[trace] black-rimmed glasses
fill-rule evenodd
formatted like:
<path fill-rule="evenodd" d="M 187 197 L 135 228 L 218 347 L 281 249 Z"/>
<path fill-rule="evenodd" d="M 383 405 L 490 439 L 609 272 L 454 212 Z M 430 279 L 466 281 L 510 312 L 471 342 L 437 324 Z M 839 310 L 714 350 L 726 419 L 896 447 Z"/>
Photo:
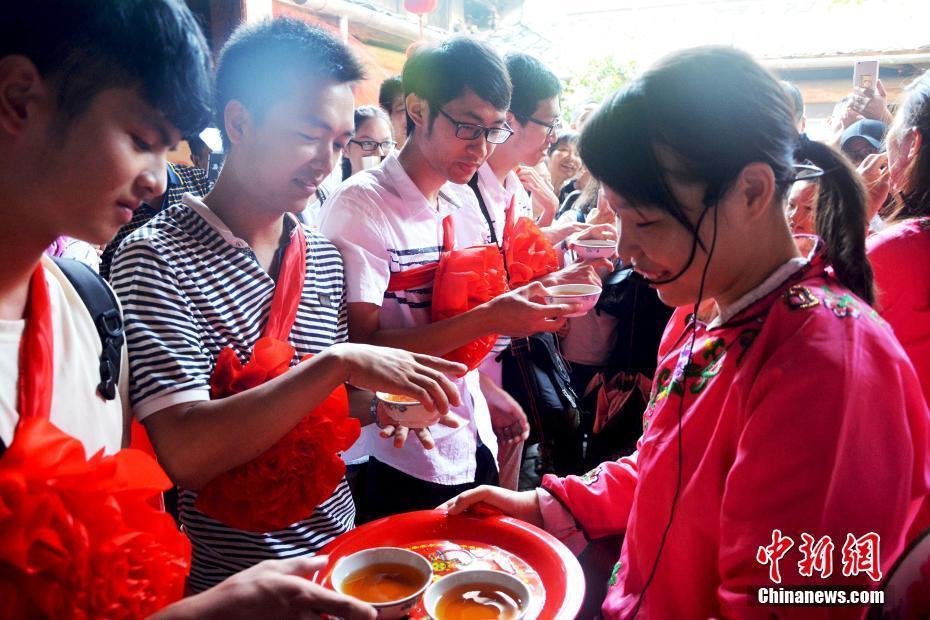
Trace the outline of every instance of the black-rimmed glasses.
<path fill-rule="evenodd" d="M 501 144 L 507 141 L 514 132 L 506 123 L 500 127 L 488 127 L 478 124 L 462 122 L 458 121 L 449 115 L 439 107 L 438 111 L 454 125 L 455 129 L 455 136 L 459 139 L 468 141 L 478 139 L 483 133 L 488 143 L 495 144 Z"/>
<path fill-rule="evenodd" d="M 381 142 L 370 140 L 360 140 L 350 139 L 349 142 L 359 145 L 362 151 L 367 152 L 372 152 L 380 148 L 388 153 L 396 144 L 396 142 L 392 140 L 388 140 Z"/>
<path fill-rule="evenodd" d="M 551 137 L 557 132 L 562 129 L 562 123 L 561 119 L 557 118 L 551 123 L 547 123 L 532 116 L 525 117 L 527 121 L 532 122 L 543 127 L 547 128 L 547 137 Z"/>

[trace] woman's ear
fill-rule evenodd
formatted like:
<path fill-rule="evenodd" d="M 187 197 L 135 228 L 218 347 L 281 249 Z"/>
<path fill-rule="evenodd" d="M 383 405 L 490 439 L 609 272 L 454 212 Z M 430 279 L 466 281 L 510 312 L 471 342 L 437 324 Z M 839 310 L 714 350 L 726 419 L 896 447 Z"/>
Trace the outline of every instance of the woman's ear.
<path fill-rule="evenodd" d="M 776 185 L 772 169 L 767 163 L 755 162 L 745 166 L 739 175 L 736 186 L 741 204 L 745 209 L 746 215 L 754 220 L 767 212 L 776 194 Z"/>

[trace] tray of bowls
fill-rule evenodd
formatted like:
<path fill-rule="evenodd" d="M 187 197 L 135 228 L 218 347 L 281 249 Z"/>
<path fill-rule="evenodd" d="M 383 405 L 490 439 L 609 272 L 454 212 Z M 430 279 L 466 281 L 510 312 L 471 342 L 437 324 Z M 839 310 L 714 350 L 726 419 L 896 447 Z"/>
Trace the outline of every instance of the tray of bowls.
<path fill-rule="evenodd" d="M 329 555 L 328 566 L 311 577 L 315 582 L 368 602 L 378 609 L 378 617 L 383 619 L 438 620 L 515 620 L 575 618 L 583 602 L 584 580 L 581 568 L 573 554 L 553 536 L 530 524 L 505 516 L 453 516 L 435 510 L 399 514 L 365 524 L 335 539 L 320 552 Z"/>

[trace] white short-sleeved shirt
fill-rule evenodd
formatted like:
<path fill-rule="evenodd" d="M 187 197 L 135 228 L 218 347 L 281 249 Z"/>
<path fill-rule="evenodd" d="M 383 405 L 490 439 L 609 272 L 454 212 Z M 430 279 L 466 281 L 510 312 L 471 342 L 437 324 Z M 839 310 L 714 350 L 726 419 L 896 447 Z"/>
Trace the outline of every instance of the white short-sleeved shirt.
<path fill-rule="evenodd" d="M 321 213 L 320 231 L 341 250 L 345 265 L 347 303 L 373 303 L 380 307 L 380 327 L 385 329 L 413 327 L 430 323 L 432 284 L 414 290 L 393 292 L 386 291 L 391 274 L 438 261 L 442 242 L 442 220 L 451 213 L 455 221 L 456 248 L 484 244 L 487 227 L 470 187 L 448 183 L 441 188 L 438 209 L 429 203 L 404 170 L 396 155 L 392 152 L 378 168 L 357 173 L 343 183 L 326 202 Z M 416 441 L 407 441 L 403 448 L 394 448 L 392 442 L 373 436 L 374 431 L 367 429 L 369 453 L 379 460 L 411 476 L 436 483 L 450 485 L 473 482 L 476 471 L 475 456 L 478 438 L 495 453 L 496 446 L 486 402 L 479 388 L 477 372 L 471 372 L 457 382 L 464 404 L 451 410 L 470 422 L 456 430 L 437 424 L 430 428 L 436 443 L 434 450 L 426 450 Z"/>
<path fill-rule="evenodd" d="M 515 218 L 526 217 L 534 220 L 531 199 L 517 176 L 512 170 L 508 172 L 501 184 L 487 161 L 477 171 L 477 183 L 495 231 L 498 244 L 503 244 L 503 235 L 506 218 L 506 211 L 513 198 L 516 211 Z M 508 347 L 511 341 L 510 336 L 500 336 L 493 349 L 480 366 L 480 370 L 494 381 L 497 385 L 501 385 L 501 372 L 500 363 L 496 359 L 499 353 Z M 485 224 L 487 244 L 491 242 L 490 232 Z"/>
<path fill-rule="evenodd" d="M 102 344 L 89 312 L 77 292 L 64 274 L 48 256 L 42 256 L 42 262 L 49 291 L 53 334 L 53 392 L 51 406 L 50 421 L 61 430 L 82 442 L 87 458 L 103 449 L 106 454 L 113 454 L 121 448 L 125 406 L 129 405 L 126 390 L 128 372 L 125 347 L 121 359 L 120 386 L 115 399 L 107 401 L 97 394 L 96 388 L 100 381 L 99 366 Z M 10 446 L 19 417 L 16 407 L 19 370 L 19 348 L 25 325 L 25 319 L 15 320 L 0 320 L 0 437 L 6 446 Z"/>
<path fill-rule="evenodd" d="M 131 371 L 130 392 L 136 417 L 142 419 L 172 405 L 209 399 L 209 379 L 220 351 L 230 345 L 244 364 L 268 319 L 276 282 L 259 264 L 245 241 L 234 236 L 216 214 L 190 193 L 183 196 L 183 203 L 167 208 L 123 241 L 113 261 L 110 278 L 124 308 Z M 195 509 L 196 493 L 182 488 L 179 495 L 179 517 L 193 545 L 193 560 L 188 583 L 198 592 L 239 571 L 266 559 L 311 555 L 354 525 L 355 509 L 345 478 L 331 495 L 305 518 L 278 531 L 261 533 L 237 531 Z M 306 272 L 299 310 L 288 341 L 296 349 L 295 360 L 347 339 L 347 331 L 342 260 L 335 246 L 306 227 Z"/>
<path fill-rule="evenodd" d="M 503 183 L 499 181 L 488 162 L 485 162 L 478 170 L 478 188 L 481 193 L 495 229 L 495 232 L 499 245 L 502 241 L 507 209 L 513 197 L 516 210 L 515 218 L 526 217 L 534 219 L 531 199 L 516 174 L 512 171 L 508 171 Z M 487 236 L 488 242 L 491 236 Z"/>

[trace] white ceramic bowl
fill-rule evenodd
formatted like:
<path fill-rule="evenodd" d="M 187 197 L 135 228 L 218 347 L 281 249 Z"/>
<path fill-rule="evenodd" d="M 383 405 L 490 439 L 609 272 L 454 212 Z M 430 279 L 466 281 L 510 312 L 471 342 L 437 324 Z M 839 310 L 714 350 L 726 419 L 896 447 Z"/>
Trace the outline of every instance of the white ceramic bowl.
<path fill-rule="evenodd" d="M 616 251 L 616 241 L 608 240 L 589 239 L 585 240 L 576 241 L 573 246 L 575 254 L 582 260 L 592 260 L 602 258 L 610 258 Z"/>
<path fill-rule="evenodd" d="M 392 399 L 390 394 L 383 392 L 377 392 L 376 396 L 381 403 L 386 407 L 390 416 L 399 423 L 410 428 L 426 428 L 436 423 L 440 417 L 438 411 L 430 412 L 419 402 L 411 399 L 403 402 L 398 402 Z"/>
<path fill-rule="evenodd" d="M 436 608 L 442 596 L 454 588 L 468 584 L 490 584 L 499 586 L 517 595 L 520 600 L 520 610 L 514 620 L 523 619 L 532 602 L 532 595 L 527 586 L 519 579 L 505 572 L 483 569 L 457 571 L 447 575 L 434 582 L 426 591 L 423 601 L 425 610 L 433 620 L 440 620 L 436 614 Z"/>
<path fill-rule="evenodd" d="M 601 288 L 597 286 L 588 284 L 566 284 L 547 287 L 549 293 L 545 298 L 547 304 L 580 303 L 581 307 L 577 312 L 567 315 L 567 317 L 576 317 L 583 316 L 594 307 L 601 293 Z"/>
<path fill-rule="evenodd" d="M 423 585 L 413 594 L 400 600 L 378 603 L 369 603 L 377 609 L 379 619 L 388 620 L 396 620 L 404 617 L 415 605 L 429 585 L 432 579 L 432 568 L 430 563 L 422 556 L 406 549 L 394 547 L 378 547 L 354 553 L 339 560 L 333 570 L 330 577 L 333 586 L 336 591 L 343 593 L 342 586 L 346 578 L 362 568 L 376 564 L 399 564 L 413 567 L 419 571 L 423 578 Z"/>

